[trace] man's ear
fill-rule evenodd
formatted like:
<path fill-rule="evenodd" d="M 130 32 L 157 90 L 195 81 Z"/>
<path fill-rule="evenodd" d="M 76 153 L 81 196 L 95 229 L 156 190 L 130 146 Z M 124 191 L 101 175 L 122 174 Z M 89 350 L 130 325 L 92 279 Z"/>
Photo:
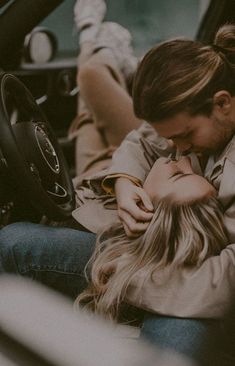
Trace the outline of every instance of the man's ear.
<path fill-rule="evenodd" d="M 224 90 L 219 90 L 221 91 L 216 92 L 213 97 L 214 111 L 216 111 L 222 113 L 226 115 L 230 113 L 232 108 L 232 99 L 231 95 L 228 91 Z"/>

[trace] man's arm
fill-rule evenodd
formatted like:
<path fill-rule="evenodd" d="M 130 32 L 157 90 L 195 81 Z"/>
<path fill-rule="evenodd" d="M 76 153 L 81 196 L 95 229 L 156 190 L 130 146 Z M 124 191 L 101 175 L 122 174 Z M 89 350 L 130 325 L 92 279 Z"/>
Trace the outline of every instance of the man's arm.
<path fill-rule="evenodd" d="M 141 274 L 136 276 L 135 283 L 132 283 L 126 297 L 127 302 L 134 304 L 139 307 L 161 314 L 186 318 L 221 318 L 228 309 L 235 295 L 235 244 L 231 244 L 224 249 L 218 256 L 214 256 L 209 258 L 199 267 L 169 270 L 170 269 L 157 270 L 149 280 L 145 283 L 140 290 L 139 286 L 141 279 Z"/>

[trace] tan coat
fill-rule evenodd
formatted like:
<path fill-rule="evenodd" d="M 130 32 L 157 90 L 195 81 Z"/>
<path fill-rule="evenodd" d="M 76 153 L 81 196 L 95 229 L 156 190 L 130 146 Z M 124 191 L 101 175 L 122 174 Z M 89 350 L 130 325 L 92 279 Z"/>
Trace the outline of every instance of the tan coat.
<path fill-rule="evenodd" d="M 143 183 L 151 167 L 159 156 L 168 156 L 172 150 L 168 146 L 165 139 L 159 138 L 154 129 L 147 123 L 143 123 L 140 128 L 129 133 L 121 145 L 113 155 L 112 164 L 110 168 L 92 176 L 79 177 L 74 180 L 76 190 L 77 208 L 73 213 L 73 217 L 84 226 L 91 231 L 96 233 L 106 226 L 118 220 L 116 209 L 116 205 L 115 198 L 111 195 L 106 194 L 102 187 L 102 181 L 105 179 L 106 186 L 112 186 L 113 178 L 116 174 L 126 174 L 136 178 Z"/>
<path fill-rule="evenodd" d="M 222 316 L 227 308 L 235 291 L 235 243 L 235 205 L 235 136 L 216 160 L 210 156 L 205 176 L 216 188 L 218 192 L 218 198 L 224 208 L 224 221 L 229 234 L 230 245 L 217 256 L 207 259 L 200 268 L 182 269 L 172 272 L 165 270 L 159 274 L 159 270 L 145 285 L 139 292 L 137 276 L 135 286 L 134 282 L 127 295 L 127 301 L 150 311 L 172 316 L 187 317 L 217 318 Z M 77 183 L 84 186 L 77 191 L 78 208 L 73 213 L 74 218 L 90 230 L 96 232 L 109 224 L 118 220 L 114 197 L 108 196 L 102 188 L 103 178 L 105 186 L 112 186 L 114 174 L 127 174 L 136 178 L 143 183 L 154 161 L 160 156 L 168 156 L 171 150 L 165 139 L 159 137 L 149 124 L 144 123 L 137 131 L 133 131 L 129 134 L 120 147 L 114 154 L 111 168 L 98 174 L 90 179 Z M 203 175 L 197 157 L 191 153 L 193 169 L 198 175 Z"/>

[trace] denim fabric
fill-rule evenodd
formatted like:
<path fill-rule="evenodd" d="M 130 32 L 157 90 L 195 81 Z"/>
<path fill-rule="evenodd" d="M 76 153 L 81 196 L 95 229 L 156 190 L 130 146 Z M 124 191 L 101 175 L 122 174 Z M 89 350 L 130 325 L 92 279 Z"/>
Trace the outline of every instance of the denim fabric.
<path fill-rule="evenodd" d="M 94 248 L 95 242 L 95 235 L 91 233 L 76 230 L 69 228 L 63 228 L 53 227 L 25 222 L 11 224 L 0 230 L 0 272 L 18 274 L 29 277 L 40 282 L 69 296 L 74 298 L 85 288 L 86 284 L 84 273 L 84 268 L 88 261 Z M 213 349 L 212 338 L 207 336 L 209 333 L 214 334 L 217 332 L 217 322 L 213 321 L 206 321 L 190 319 L 183 319 L 159 316 L 147 313 L 141 332 L 141 338 L 146 340 L 161 347 L 173 349 L 179 352 L 187 355 L 191 358 L 206 361 L 207 346 L 209 338 L 209 349 Z"/>
<path fill-rule="evenodd" d="M 90 233 L 80 231 L 68 228 L 59 228 L 25 222 L 11 224 L 0 230 L 0 272 L 20 274 L 36 280 L 64 294 L 75 298 L 78 293 L 81 292 L 86 285 L 84 274 L 84 268 L 90 257 L 94 248 L 95 242 L 95 235 Z"/>
<path fill-rule="evenodd" d="M 164 349 L 170 349 L 187 356 L 197 362 L 201 366 L 233 366 L 234 364 L 224 360 L 225 359 L 222 348 L 221 335 L 221 322 L 216 320 L 186 319 L 155 315 L 147 313 L 141 331 L 141 338 Z"/>

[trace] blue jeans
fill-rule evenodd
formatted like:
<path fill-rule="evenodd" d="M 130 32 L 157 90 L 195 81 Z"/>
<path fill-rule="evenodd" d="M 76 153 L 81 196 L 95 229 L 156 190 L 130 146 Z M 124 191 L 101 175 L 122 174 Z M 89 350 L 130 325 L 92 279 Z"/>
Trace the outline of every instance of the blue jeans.
<path fill-rule="evenodd" d="M 92 253 L 95 243 L 95 236 L 94 234 L 63 227 L 53 227 L 25 222 L 10 224 L 0 230 L 0 273 L 13 273 L 32 278 L 64 294 L 74 298 L 85 288 L 86 284 L 84 273 L 84 269 Z"/>
<path fill-rule="evenodd" d="M 187 356 L 197 361 L 201 365 L 210 366 L 221 366 L 225 365 L 221 362 L 221 358 L 219 351 L 216 355 L 216 349 L 221 346 L 217 344 L 218 341 L 217 336 L 220 332 L 220 322 L 213 320 L 208 320 L 186 319 L 163 316 L 147 313 L 142 327 L 141 338 L 164 349 L 170 349 Z M 228 364 L 232 366 L 234 363 Z"/>
<path fill-rule="evenodd" d="M 65 294 L 74 297 L 85 288 L 86 284 L 84 276 L 84 268 L 90 257 L 94 248 L 95 242 L 95 234 L 84 232 L 68 228 L 58 228 L 24 222 L 22 223 L 14 223 L 0 230 L 0 270 L 1 272 L 18 274 L 32 278 Z M 208 330 L 212 329 L 218 325 L 214 322 L 185 319 L 180 319 L 146 314 L 146 316 L 141 333 L 141 337 L 164 348 L 170 348 L 187 355 L 195 359 L 202 355 L 202 345 L 206 343 Z"/>

